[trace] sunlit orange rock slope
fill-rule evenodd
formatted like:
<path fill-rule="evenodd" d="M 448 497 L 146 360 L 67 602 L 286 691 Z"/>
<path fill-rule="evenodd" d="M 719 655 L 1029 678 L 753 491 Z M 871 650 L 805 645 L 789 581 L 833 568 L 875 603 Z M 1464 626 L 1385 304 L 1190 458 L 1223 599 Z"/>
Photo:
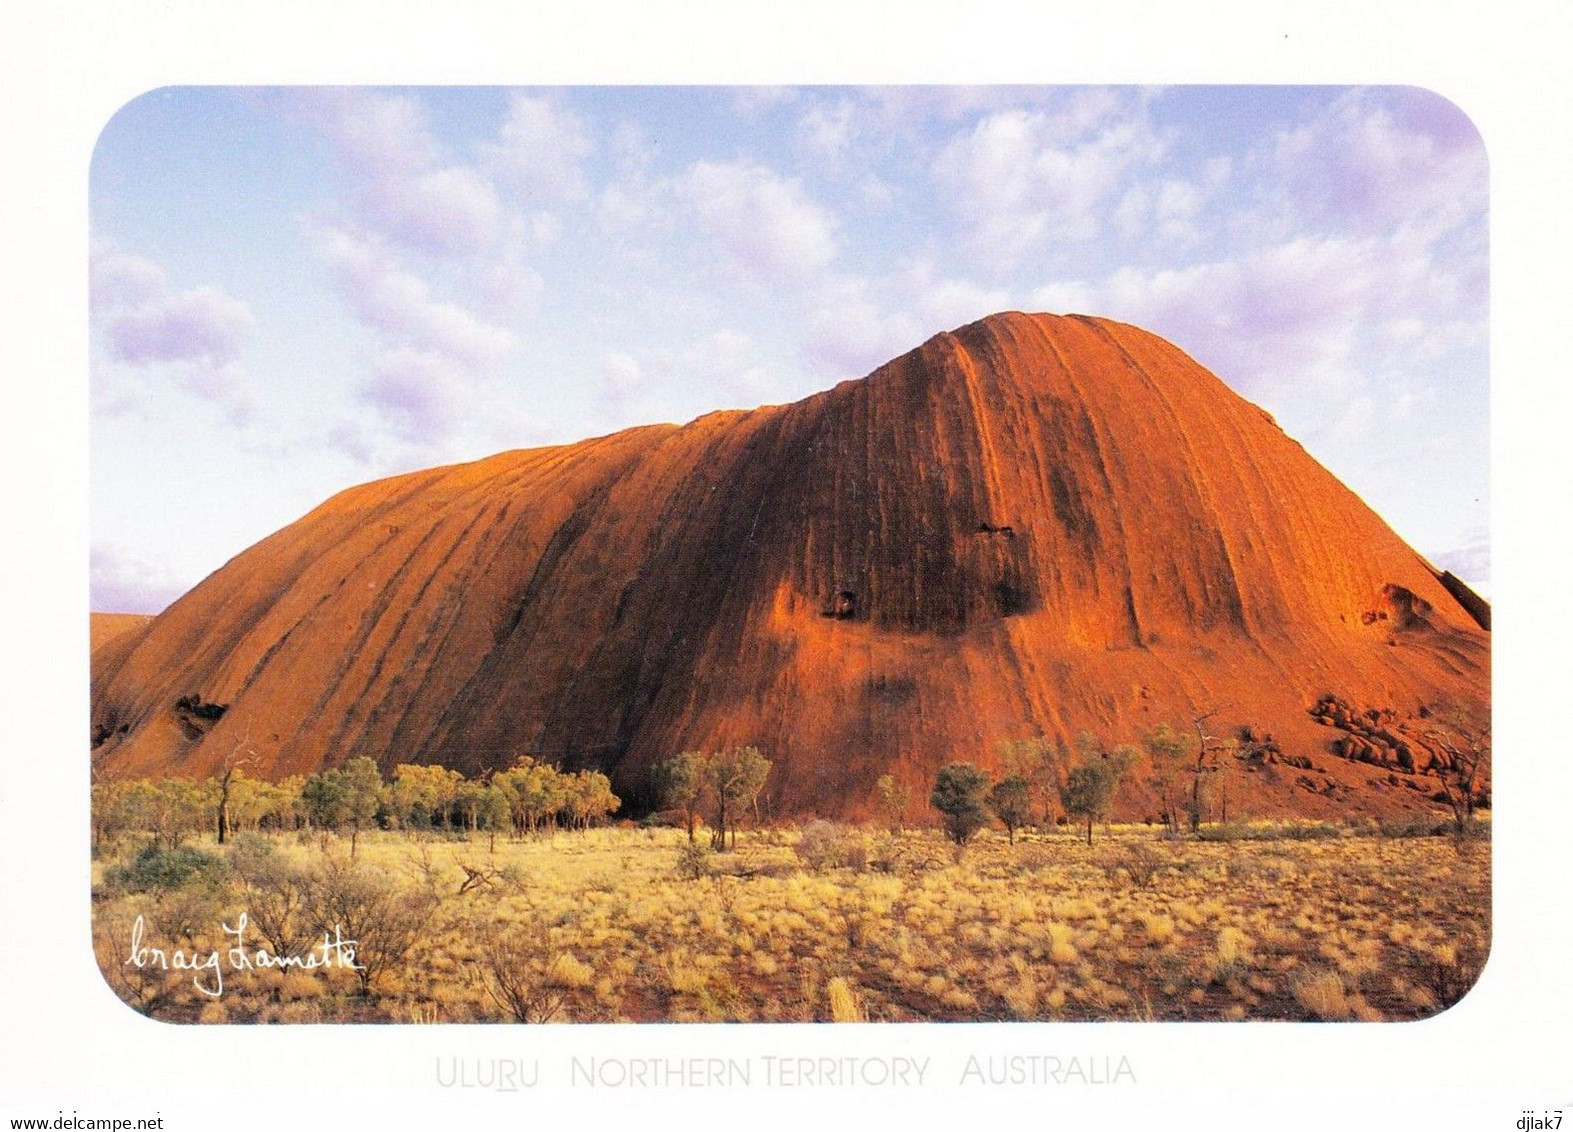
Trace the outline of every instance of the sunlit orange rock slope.
<path fill-rule="evenodd" d="M 1271 420 L 1172 345 L 1132 326 L 1091 318 L 1005 313 L 939 336 L 867 376 L 791 405 L 727 412 L 355 486 L 235 558 L 149 624 L 105 643 L 93 658 L 93 760 L 100 774 L 210 774 L 243 736 L 258 754 L 254 772 L 277 778 L 368 754 L 382 765 L 436 761 L 473 774 L 525 755 L 607 769 L 633 810 L 648 805 L 651 764 L 685 749 L 754 743 L 775 763 L 764 802 L 775 813 L 866 813 L 880 774 L 906 779 L 920 808 L 934 769 L 956 758 L 993 766 L 1001 741 L 1094 732 L 1115 743 L 1214 708 L 1213 734 L 1272 733 L 1280 752 L 1239 778 L 1237 808 L 1258 813 L 1376 812 L 1421 804 L 1430 783 L 1403 784 L 1391 750 L 1360 748 L 1311 712 L 1331 694 L 1355 712 L 1388 709 L 1399 722 L 1437 701 L 1481 709 L 1488 697 L 1489 612 L 1451 578 L 1444 579 Z M 189 696 L 229 707 L 216 722 L 176 707 Z"/>

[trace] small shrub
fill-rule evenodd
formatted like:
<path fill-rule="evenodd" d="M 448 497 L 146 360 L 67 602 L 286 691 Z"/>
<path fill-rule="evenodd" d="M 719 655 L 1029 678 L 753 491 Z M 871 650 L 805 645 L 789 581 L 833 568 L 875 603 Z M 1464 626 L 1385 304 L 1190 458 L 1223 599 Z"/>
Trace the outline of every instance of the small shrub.
<path fill-rule="evenodd" d="M 144 849 L 128 864 L 113 872 L 111 882 L 128 892 L 142 892 L 177 889 L 193 882 L 213 887 L 221 885 L 225 879 L 226 867 L 223 859 L 211 853 L 189 846 L 170 848 L 153 845 Z"/>
<path fill-rule="evenodd" d="M 1131 885 L 1139 889 L 1151 888 L 1158 873 L 1166 865 L 1166 858 L 1152 846 L 1144 843 L 1128 843 L 1105 854 L 1101 862 L 1106 878 L 1114 884 L 1123 874 Z"/>
<path fill-rule="evenodd" d="M 868 866 L 875 871 L 883 873 L 893 873 L 900 870 L 906 855 L 897 839 L 896 835 L 888 835 L 876 842 L 868 858 Z"/>
<path fill-rule="evenodd" d="M 851 868 L 860 872 L 867 867 L 869 856 L 867 844 L 859 831 L 839 826 L 834 823 L 820 820 L 812 822 L 804 828 L 794 848 L 796 855 L 810 870 L 821 871 L 832 868 Z"/>
<path fill-rule="evenodd" d="M 1061 862 L 1062 858 L 1040 841 L 1025 842 L 1016 852 L 1015 863 L 1018 868 L 1034 872 L 1052 867 Z"/>
<path fill-rule="evenodd" d="M 1327 822 L 1316 822 L 1314 823 L 1286 823 L 1278 828 L 1277 839 L 1290 840 L 1315 840 L 1338 839 L 1344 837 L 1344 831 L 1338 824 Z"/>
<path fill-rule="evenodd" d="M 1231 823 L 1200 828 L 1195 835 L 1197 839 L 1206 842 L 1339 839 L 1345 835 L 1344 829 L 1337 824 L 1325 822 L 1291 822 L 1260 824 Z"/>
<path fill-rule="evenodd" d="M 387 874 L 329 854 L 311 878 L 309 918 L 317 931 L 336 933 L 340 938 L 355 941 L 356 972 L 363 995 L 368 995 L 379 976 L 398 970 L 431 921 L 439 904 L 437 897 L 419 889 L 411 891 Z"/>
<path fill-rule="evenodd" d="M 239 881 L 250 928 L 265 941 L 274 955 L 292 955 L 302 950 L 314 933 L 315 925 L 309 922 L 307 909 L 311 898 L 312 878 L 305 870 L 296 866 L 267 839 L 254 834 L 242 834 L 232 842 L 229 858 L 230 870 Z"/>
<path fill-rule="evenodd" d="M 548 931 L 539 924 L 521 926 L 511 931 L 496 929 L 486 932 L 480 940 L 480 957 L 472 963 L 472 972 L 489 999 L 513 1021 L 522 1024 L 543 1023 L 552 1020 L 564 1006 L 573 982 L 587 970 L 572 957 L 553 954 Z"/>
<path fill-rule="evenodd" d="M 1377 831 L 1383 837 L 1396 839 L 1439 836 L 1453 832 L 1454 824 L 1451 818 L 1433 814 L 1416 814 L 1395 818 L 1378 820 Z"/>
<path fill-rule="evenodd" d="M 676 871 L 680 877 L 687 880 L 696 881 L 708 875 L 713 871 L 715 850 L 707 843 L 701 841 L 683 842 L 679 850 L 676 865 Z"/>
<path fill-rule="evenodd" d="M 1484 964 L 1483 954 L 1473 941 L 1466 940 L 1459 944 L 1444 944 L 1422 954 L 1419 966 L 1419 975 L 1425 987 L 1442 1007 L 1451 1006 L 1462 998 L 1478 979 Z"/>

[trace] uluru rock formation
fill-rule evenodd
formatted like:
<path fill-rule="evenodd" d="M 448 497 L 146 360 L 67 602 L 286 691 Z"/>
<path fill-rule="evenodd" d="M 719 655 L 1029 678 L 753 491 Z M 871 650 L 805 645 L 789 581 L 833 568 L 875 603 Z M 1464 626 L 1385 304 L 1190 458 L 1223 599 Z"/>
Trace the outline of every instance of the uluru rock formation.
<path fill-rule="evenodd" d="M 919 807 L 936 768 L 957 758 L 993 765 L 1001 742 L 1094 734 L 1131 743 L 1163 721 L 1182 729 L 1205 711 L 1212 734 L 1266 737 L 1238 788 L 1238 805 L 1257 813 L 1379 812 L 1424 801 L 1424 751 L 1406 766 L 1369 734 L 1439 703 L 1479 712 L 1488 704 L 1489 609 L 1458 580 L 1440 575 L 1271 420 L 1174 346 L 1137 328 L 1097 318 L 1008 313 L 939 335 L 869 375 L 790 405 L 727 412 L 382 480 L 347 490 L 232 560 L 151 622 L 111 639 L 93 654 L 93 761 L 101 774 L 211 774 L 243 736 L 257 754 L 253 772 L 275 778 L 369 755 L 383 765 L 435 761 L 472 775 L 526 755 L 606 770 L 634 812 L 650 805 L 650 768 L 679 751 L 752 743 L 774 763 L 764 802 L 776 814 L 855 814 L 867 810 L 882 773 L 910 782 Z"/>

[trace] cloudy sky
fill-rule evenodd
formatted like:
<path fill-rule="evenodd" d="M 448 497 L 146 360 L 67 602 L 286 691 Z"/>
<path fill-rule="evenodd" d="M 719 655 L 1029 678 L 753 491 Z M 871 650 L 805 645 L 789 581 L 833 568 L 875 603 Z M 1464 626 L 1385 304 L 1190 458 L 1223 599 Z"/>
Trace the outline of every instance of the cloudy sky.
<path fill-rule="evenodd" d="M 388 474 L 729 408 L 793 400 L 869 370 L 936 333 L 1003 309 L 1095 313 L 1135 323 L 1169 338 L 1259 405 L 1433 561 L 1489 592 L 1486 157 L 1475 128 L 1447 101 L 1415 88 L 625 88 L 163 89 L 134 100 L 107 124 L 92 161 L 92 608 L 154 613 L 240 551 L 344 487 Z"/>

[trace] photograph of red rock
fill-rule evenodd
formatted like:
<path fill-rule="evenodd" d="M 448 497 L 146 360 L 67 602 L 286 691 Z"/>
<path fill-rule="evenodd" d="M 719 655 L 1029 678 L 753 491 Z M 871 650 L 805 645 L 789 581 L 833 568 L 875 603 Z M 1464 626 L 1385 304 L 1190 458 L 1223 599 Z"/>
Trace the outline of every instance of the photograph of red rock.
<path fill-rule="evenodd" d="M 1490 948 L 1491 713 L 1486 468 L 1485 172 L 1480 138 L 1456 107 L 1417 88 L 166 89 L 129 104 L 106 130 L 94 162 L 94 516 L 91 729 L 95 954 L 113 991 L 142 1014 L 179 1022 L 1392 1021 L 1435 1015 L 1469 991 Z"/>

